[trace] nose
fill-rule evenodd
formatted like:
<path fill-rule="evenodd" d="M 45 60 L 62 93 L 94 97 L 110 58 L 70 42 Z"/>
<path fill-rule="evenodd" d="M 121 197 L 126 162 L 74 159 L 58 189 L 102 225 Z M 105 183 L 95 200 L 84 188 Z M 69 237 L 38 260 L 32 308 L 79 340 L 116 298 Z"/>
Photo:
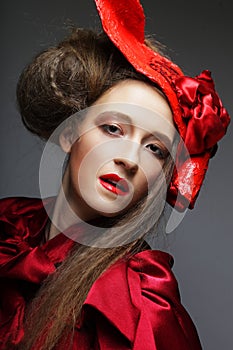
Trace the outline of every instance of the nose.
<path fill-rule="evenodd" d="M 123 168 L 129 173 L 133 175 L 138 171 L 138 164 L 134 161 L 124 158 L 119 158 L 121 157 L 114 159 L 115 164 L 122 167 Z"/>
<path fill-rule="evenodd" d="M 135 175 L 139 169 L 139 165 L 141 157 L 141 144 L 137 141 L 139 140 L 125 140 L 125 142 L 120 141 L 122 142 L 118 145 L 118 154 L 115 155 L 114 161 L 116 165 L 121 167 L 130 175 Z"/>

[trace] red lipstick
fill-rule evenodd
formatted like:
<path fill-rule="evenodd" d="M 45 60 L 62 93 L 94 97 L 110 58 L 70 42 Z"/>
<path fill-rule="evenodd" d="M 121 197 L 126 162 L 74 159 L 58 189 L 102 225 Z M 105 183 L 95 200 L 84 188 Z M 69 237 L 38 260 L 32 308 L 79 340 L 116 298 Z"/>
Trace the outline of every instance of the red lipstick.
<path fill-rule="evenodd" d="M 126 180 L 122 178 L 121 178 L 116 174 L 104 174 L 106 175 L 102 175 L 99 179 L 100 184 L 106 189 L 118 195 L 123 195 L 121 196 L 127 195 L 129 191 L 129 187 Z"/>

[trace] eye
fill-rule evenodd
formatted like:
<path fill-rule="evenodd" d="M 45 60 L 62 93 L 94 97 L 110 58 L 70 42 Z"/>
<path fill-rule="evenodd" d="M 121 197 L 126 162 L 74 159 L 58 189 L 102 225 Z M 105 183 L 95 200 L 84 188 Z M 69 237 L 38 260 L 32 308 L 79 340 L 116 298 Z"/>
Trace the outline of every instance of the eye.
<path fill-rule="evenodd" d="M 163 160 L 164 159 L 168 156 L 168 152 L 167 149 L 164 148 L 156 144 L 150 144 L 145 147 L 154 155 L 158 158 Z"/>
<path fill-rule="evenodd" d="M 115 124 L 105 124 L 101 126 L 101 127 L 104 131 L 105 132 L 111 135 L 122 135 L 123 133 L 122 129 L 117 125 Z"/>

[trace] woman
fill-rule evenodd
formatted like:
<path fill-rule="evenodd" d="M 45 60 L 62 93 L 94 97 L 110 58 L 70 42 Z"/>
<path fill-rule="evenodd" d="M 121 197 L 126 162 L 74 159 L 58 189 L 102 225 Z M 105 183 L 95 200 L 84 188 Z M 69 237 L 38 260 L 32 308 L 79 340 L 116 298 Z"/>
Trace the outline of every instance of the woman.
<path fill-rule="evenodd" d="M 180 303 L 176 280 L 171 272 L 172 258 L 168 253 L 152 251 L 145 241 L 145 235 L 156 230 L 164 205 L 164 196 L 167 191 L 167 201 L 180 210 L 193 207 L 201 186 L 209 160 L 216 150 L 216 143 L 225 133 L 229 121 L 229 117 L 214 89 L 213 82 L 207 70 L 196 78 L 186 78 L 177 66 L 144 43 L 143 25 L 144 19 L 142 10 L 137 1 L 127 2 L 128 10 L 123 1 L 118 1 L 116 10 L 110 1 L 96 1 L 106 35 L 83 30 L 76 31 L 64 42 L 40 54 L 22 74 L 18 85 L 17 96 L 24 124 L 32 132 L 59 145 L 70 156 L 65 170 L 61 189 L 56 199 L 38 200 L 17 198 L 2 200 L 1 205 L 3 236 L 4 241 L 1 250 L 1 276 L 4 280 L 2 291 L 2 323 L 1 330 L 2 348 L 47 349 L 201 349 L 200 343 L 193 323 Z M 129 15 L 128 9 L 133 7 L 134 11 Z M 176 129 L 182 138 L 178 139 Z"/>

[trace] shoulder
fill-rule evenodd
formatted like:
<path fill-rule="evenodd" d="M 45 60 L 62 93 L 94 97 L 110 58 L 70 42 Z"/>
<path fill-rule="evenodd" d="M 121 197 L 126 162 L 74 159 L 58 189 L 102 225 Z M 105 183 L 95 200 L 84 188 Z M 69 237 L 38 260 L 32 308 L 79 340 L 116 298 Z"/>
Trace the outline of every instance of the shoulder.
<path fill-rule="evenodd" d="M 39 219 L 43 218 L 47 218 L 47 213 L 46 215 L 47 210 L 52 209 L 54 202 L 54 197 L 49 198 L 45 199 L 38 198 L 20 197 L 8 197 L 6 198 L 0 199 L 0 215 L 1 231 L 3 230 L 4 224 L 9 227 L 18 226 L 19 223 L 24 224 L 28 223 L 28 221 L 34 222 L 34 220 L 37 221 L 37 217 Z"/>
<path fill-rule="evenodd" d="M 17 197 L 6 197 L 8 198 L 4 198 L 0 199 L 0 220 L 2 215 L 8 215 L 28 213 L 26 212 L 31 209 L 32 205 L 41 206 L 42 204 L 42 200 L 38 198 Z"/>
<path fill-rule="evenodd" d="M 23 319 L 26 302 L 36 290 L 37 286 L 41 284 L 49 274 L 54 272 L 55 268 L 53 263 L 44 251 L 40 247 L 39 245 L 43 236 L 43 225 L 47 219 L 47 215 L 44 208 L 42 200 L 37 198 L 15 197 L 5 198 L 0 200 L 0 273 L 1 285 L 0 296 L 1 300 L 0 311 L 0 319 L 5 321 L 0 324 L 0 347 L 10 340 L 16 344 L 20 341 L 23 335 Z"/>
<path fill-rule="evenodd" d="M 117 262 L 109 268 L 96 280 L 91 289 L 83 306 L 91 307 L 99 311 L 124 334 L 131 341 L 135 332 L 135 326 L 142 312 L 151 307 L 151 304 L 161 304 L 162 298 L 166 304 L 175 298 L 179 299 L 179 295 L 176 280 L 171 270 L 173 262 L 171 255 L 161 251 L 155 251 L 147 250 L 134 255 L 126 260 L 121 260 Z M 150 315 L 146 314 L 147 321 L 149 322 Z"/>
<path fill-rule="evenodd" d="M 135 349 L 141 349 L 142 343 L 148 349 L 157 349 L 156 344 L 160 344 L 161 348 L 186 349 L 200 349 L 200 343 L 194 326 L 191 319 L 181 304 L 177 281 L 171 269 L 173 263 L 173 259 L 171 255 L 165 252 L 153 250 L 146 250 L 135 255 L 126 260 L 119 261 L 104 272 L 93 285 L 85 301 L 83 309 L 85 318 L 91 310 L 92 317 L 94 312 L 105 327 L 108 323 L 113 327 L 132 344 L 134 344 Z M 170 338 L 165 335 L 170 334 Z"/>
<path fill-rule="evenodd" d="M 44 201 L 38 198 L 14 197 L 0 199 L 0 256 L 4 255 L 4 260 L 7 254 L 10 256 L 15 254 L 19 251 L 24 250 L 29 247 L 33 247 L 41 243 L 41 239 L 42 231 L 48 219 L 48 215 L 44 206 Z M 48 202 L 51 207 L 51 202 L 49 198 Z"/>
<path fill-rule="evenodd" d="M 106 304 L 106 301 L 112 301 L 109 297 L 110 293 L 114 300 L 114 298 L 123 302 L 127 299 L 137 307 L 141 302 L 141 298 L 146 295 L 148 290 L 151 293 L 163 295 L 167 298 L 171 299 L 175 297 L 179 299 L 179 296 L 177 282 L 171 269 L 173 264 L 173 259 L 171 255 L 165 252 L 157 250 L 147 250 L 134 255 L 128 259 L 123 259 L 117 262 L 107 269 L 97 280 L 94 284 L 88 296 L 88 302 L 94 298 L 96 298 L 99 303 L 102 299 Z M 110 304 L 109 308 L 116 306 Z"/>

